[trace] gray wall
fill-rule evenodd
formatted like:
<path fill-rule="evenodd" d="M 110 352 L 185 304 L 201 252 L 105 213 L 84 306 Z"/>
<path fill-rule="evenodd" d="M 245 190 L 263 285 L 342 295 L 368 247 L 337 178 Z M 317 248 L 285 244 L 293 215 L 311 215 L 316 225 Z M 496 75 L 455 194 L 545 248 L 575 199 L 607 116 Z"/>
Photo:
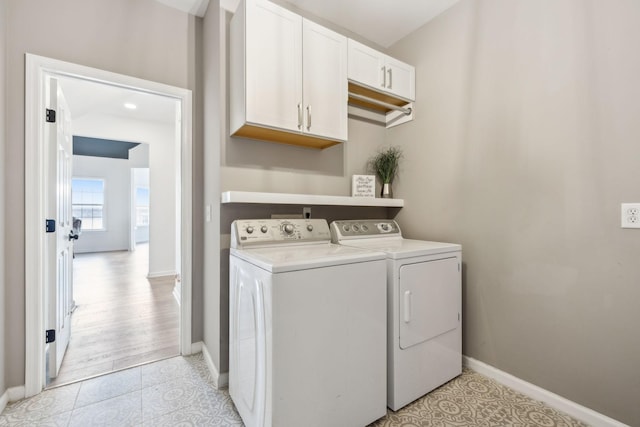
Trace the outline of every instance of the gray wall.
<path fill-rule="evenodd" d="M 204 343 L 219 372 L 225 372 L 220 370 L 221 350 L 220 334 L 221 308 L 219 271 L 220 267 L 219 231 L 220 205 L 219 186 L 221 126 L 220 128 L 221 91 L 220 24 L 221 15 L 219 0 L 211 0 L 205 17 L 202 22 L 200 44 L 202 62 L 198 68 L 202 71 L 198 78 L 202 89 L 197 95 L 197 107 L 199 114 L 195 117 L 203 123 L 203 151 L 194 157 L 202 164 L 198 169 L 202 171 L 204 185 L 203 204 L 211 207 L 211 221 L 204 222 L 204 239 L 202 243 L 202 252 L 204 257 L 203 286 L 202 300 L 204 317 Z"/>
<path fill-rule="evenodd" d="M 620 202 L 640 202 L 640 185 L 635 177 L 640 166 L 640 49 L 640 3 L 635 1 L 609 1 L 465 0 L 393 47 L 391 53 L 417 66 L 416 121 L 388 131 L 387 140 L 401 145 L 406 153 L 400 178 L 393 190 L 407 202 L 397 218 L 410 237 L 457 242 L 463 245 L 464 275 L 464 353 L 597 411 L 631 425 L 640 425 L 640 336 L 638 332 L 640 291 L 640 230 L 620 229 Z"/>
<path fill-rule="evenodd" d="M 6 143 L 6 98 L 5 94 L 6 80 L 5 76 L 6 70 L 6 65 L 5 60 L 6 54 L 5 50 L 6 46 L 6 26 L 7 22 L 6 13 L 6 0 L 0 0 L 0 165 L 4 165 L 0 174 L 0 308 L 2 312 L 0 315 L 0 396 L 6 391 L 5 376 L 5 318 L 7 311 L 5 304 L 5 293 L 6 283 L 4 267 L 5 253 L 4 224 L 5 224 L 4 205 L 4 184 L 5 180 L 4 155 Z"/>
<path fill-rule="evenodd" d="M 8 142 L 3 169 L 11 185 L 5 185 L 5 214 L 11 218 L 12 226 L 5 231 L 5 244 L 12 249 L 4 254 L 6 265 L 24 266 L 24 238 L 25 233 L 24 214 L 24 56 L 26 52 L 45 56 L 181 87 L 194 89 L 192 76 L 194 65 L 193 51 L 195 18 L 152 0 L 97 0 L 89 2 L 82 0 L 62 0 L 54 2 L 44 2 L 37 0 L 22 0 L 8 2 L 7 89 L 7 103 L 13 107 L 7 111 Z M 24 385 L 24 267 L 18 267 L 5 271 L 6 295 L 6 323 L 12 327 L 6 330 L 5 341 L 7 346 L 6 363 L 6 386 Z M 203 339 L 194 328 L 193 341 Z M 201 312 L 194 312 L 194 318 L 203 316 Z M 195 288 L 202 285 L 194 281 Z M 194 146 L 201 143 L 194 140 Z M 195 271 L 202 266 L 194 266 Z"/>

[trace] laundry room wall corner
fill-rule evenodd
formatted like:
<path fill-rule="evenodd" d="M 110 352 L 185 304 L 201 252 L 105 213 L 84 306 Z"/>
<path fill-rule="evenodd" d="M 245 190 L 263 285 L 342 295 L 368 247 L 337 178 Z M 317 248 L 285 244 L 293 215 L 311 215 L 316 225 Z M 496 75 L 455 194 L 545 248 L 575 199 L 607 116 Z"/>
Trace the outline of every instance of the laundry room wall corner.
<path fill-rule="evenodd" d="M 3 171 L 6 170 L 5 164 L 6 126 L 6 64 L 5 60 L 6 56 L 6 25 L 7 21 L 6 16 L 6 0 L 0 0 L 0 163 Z M 6 314 L 5 303 L 5 244 L 4 227 L 0 227 L 0 309 L 2 314 L 0 314 L 0 396 L 3 396 L 6 390 L 5 377 L 5 318 Z M 6 224 L 5 219 L 5 194 L 4 190 L 5 180 L 4 172 L 0 176 L 0 224 Z M 0 411 L 4 408 L 0 402 Z"/>
<path fill-rule="evenodd" d="M 228 327 L 228 313 L 222 309 L 223 288 L 229 285 L 220 281 L 220 175 L 221 115 L 221 76 L 222 72 L 221 53 L 221 20 L 225 20 L 225 13 L 220 8 L 220 0 L 211 0 L 202 23 L 202 73 L 203 131 L 204 145 L 202 154 L 204 173 L 204 204 L 202 212 L 206 210 L 204 226 L 204 249 L 203 298 L 204 342 L 213 364 L 220 374 L 227 372 L 228 349 L 224 343 Z"/>

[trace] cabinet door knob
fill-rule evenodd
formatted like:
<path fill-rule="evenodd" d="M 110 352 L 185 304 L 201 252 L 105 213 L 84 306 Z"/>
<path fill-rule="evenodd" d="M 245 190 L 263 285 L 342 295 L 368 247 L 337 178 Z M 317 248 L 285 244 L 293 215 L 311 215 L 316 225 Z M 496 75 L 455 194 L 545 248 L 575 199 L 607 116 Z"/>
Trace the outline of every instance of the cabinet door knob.
<path fill-rule="evenodd" d="M 307 127 L 306 125 L 307 130 L 311 130 L 310 129 L 312 123 L 311 116 L 311 107 L 309 104 L 307 107 Z"/>
<path fill-rule="evenodd" d="M 298 129 L 301 129 L 302 127 L 302 104 L 300 103 L 299 102 L 297 106 L 298 114 Z"/>
<path fill-rule="evenodd" d="M 381 69 L 382 73 L 382 77 L 383 77 L 381 86 L 384 88 L 386 87 L 386 68 L 384 65 Z"/>
<path fill-rule="evenodd" d="M 387 70 L 389 78 L 388 79 L 389 82 L 387 87 L 389 88 L 387 89 L 392 89 L 392 69 L 390 68 Z"/>

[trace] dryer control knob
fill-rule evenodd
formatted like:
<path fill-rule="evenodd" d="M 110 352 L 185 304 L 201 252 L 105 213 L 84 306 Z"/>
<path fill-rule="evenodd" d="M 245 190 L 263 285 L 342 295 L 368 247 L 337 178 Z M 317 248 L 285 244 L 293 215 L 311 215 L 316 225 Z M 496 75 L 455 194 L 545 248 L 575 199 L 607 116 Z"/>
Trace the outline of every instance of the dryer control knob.
<path fill-rule="evenodd" d="M 309 232 L 313 231 L 313 225 L 309 224 L 310 225 L 306 225 L 308 226 L 306 227 Z"/>
<path fill-rule="evenodd" d="M 292 234 L 294 230 L 294 226 L 291 224 L 285 224 L 283 227 L 283 231 L 287 234 Z"/>
<path fill-rule="evenodd" d="M 255 229 L 251 226 L 249 226 L 246 228 L 246 232 L 249 234 L 252 234 L 254 230 Z"/>
<path fill-rule="evenodd" d="M 266 233 L 268 230 L 267 226 L 265 225 L 264 224 L 261 228 L 261 232 L 264 233 Z"/>

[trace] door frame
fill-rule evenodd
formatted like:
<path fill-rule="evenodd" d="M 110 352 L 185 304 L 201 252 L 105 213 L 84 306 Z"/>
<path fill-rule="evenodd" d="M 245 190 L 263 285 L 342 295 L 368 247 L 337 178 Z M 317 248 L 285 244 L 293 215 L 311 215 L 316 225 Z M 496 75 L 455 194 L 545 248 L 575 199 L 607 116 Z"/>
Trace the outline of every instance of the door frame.
<path fill-rule="evenodd" d="M 180 193 L 179 225 L 175 231 L 179 233 L 180 273 L 181 285 L 180 300 L 180 354 L 186 355 L 192 354 L 191 332 L 192 292 L 192 95 L 190 90 L 27 53 L 25 72 L 25 397 L 41 393 L 45 386 L 45 333 L 44 302 L 46 281 L 45 270 L 45 230 L 46 172 L 44 120 L 45 104 L 45 76 L 61 76 L 75 78 L 173 98 L 181 104 L 179 148 L 178 169 L 180 173 Z"/>

